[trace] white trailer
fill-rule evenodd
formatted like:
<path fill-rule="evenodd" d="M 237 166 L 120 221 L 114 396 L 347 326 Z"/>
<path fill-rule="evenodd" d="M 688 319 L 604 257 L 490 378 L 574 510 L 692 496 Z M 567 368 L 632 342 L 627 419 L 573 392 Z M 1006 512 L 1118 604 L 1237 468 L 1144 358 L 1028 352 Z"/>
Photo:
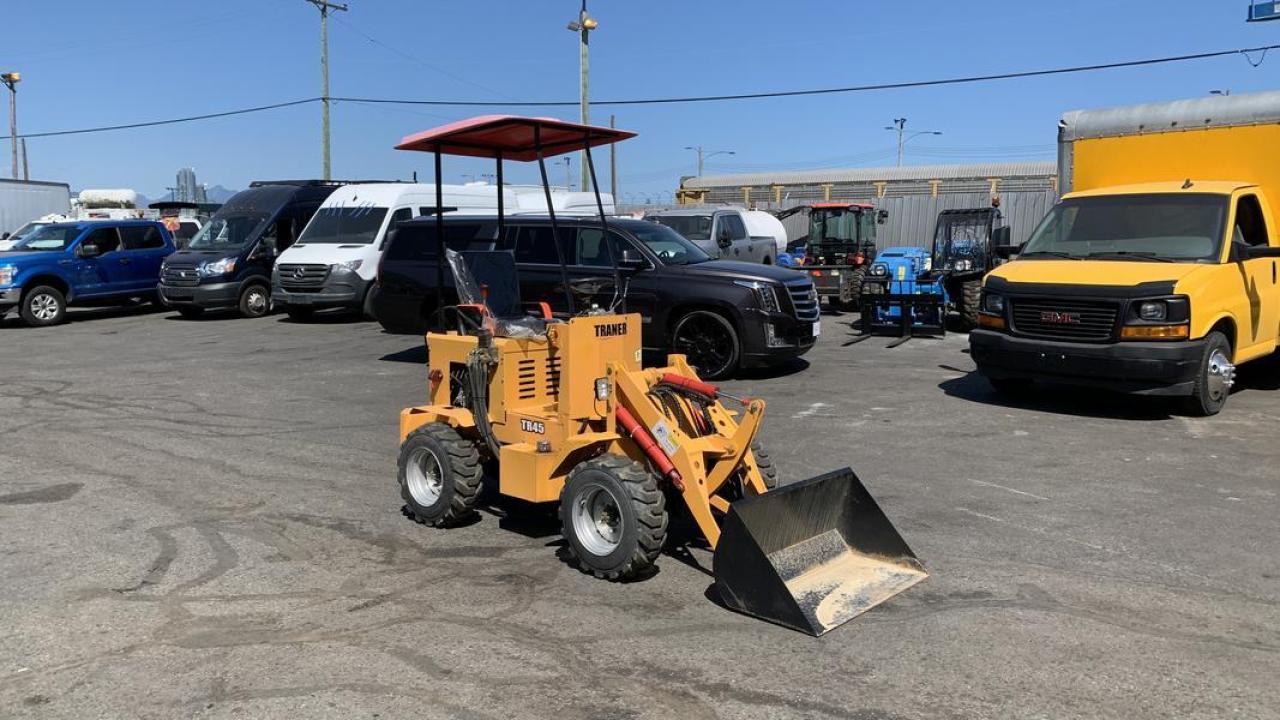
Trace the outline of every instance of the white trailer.
<path fill-rule="evenodd" d="M 65 183 L 0 179 L 0 236 L 15 231 L 30 221 L 50 214 L 67 215 L 70 211 L 70 187 Z"/>

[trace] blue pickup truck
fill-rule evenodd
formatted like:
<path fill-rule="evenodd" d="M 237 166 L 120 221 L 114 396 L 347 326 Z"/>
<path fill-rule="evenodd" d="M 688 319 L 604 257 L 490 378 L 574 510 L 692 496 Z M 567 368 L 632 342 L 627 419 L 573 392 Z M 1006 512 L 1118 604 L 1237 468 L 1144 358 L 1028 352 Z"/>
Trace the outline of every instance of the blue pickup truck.
<path fill-rule="evenodd" d="M 123 305 L 140 299 L 157 302 L 157 289 L 162 261 L 175 250 L 173 239 L 164 225 L 158 222 L 135 220 L 52 223 L 24 236 L 11 248 L 0 253 L 0 319 L 16 307 L 23 321 L 32 326 L 54 325 L 64 321 L 67 305 Z"/>

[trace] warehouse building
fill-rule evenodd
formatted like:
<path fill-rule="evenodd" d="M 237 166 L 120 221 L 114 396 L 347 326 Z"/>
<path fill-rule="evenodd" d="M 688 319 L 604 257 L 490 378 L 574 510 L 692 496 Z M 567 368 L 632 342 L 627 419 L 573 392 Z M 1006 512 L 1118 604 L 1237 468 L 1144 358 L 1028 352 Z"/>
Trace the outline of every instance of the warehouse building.
<path fill-rule="evenodd" d="M 676 196 L 681 204 L 735 204 L 773 212 L 800 205 L 829 201 L 865 202 L 890 213 L 878 233 L 879 246 L 930 246 L 937 213 L 946 209 L 987 207 L 997 198 L 1015 243 L 1023 243 L 1059 197 L 1057 169 L 1053 162 L 1033 162 L 811 170 L 717 175 L 684 178 Z M 794 240 L 807 234 L 807 220 L 803 212 L 784 219 L 789 239 Z"/>

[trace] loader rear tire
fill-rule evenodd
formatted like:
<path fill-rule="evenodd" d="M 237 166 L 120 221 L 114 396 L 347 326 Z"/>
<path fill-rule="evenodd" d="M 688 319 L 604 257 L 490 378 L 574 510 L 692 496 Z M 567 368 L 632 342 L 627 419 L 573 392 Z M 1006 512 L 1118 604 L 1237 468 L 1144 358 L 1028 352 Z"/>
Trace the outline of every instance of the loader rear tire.
<path fill-rule="evenodd" d="M 770 456 L 764 449 L 762 445 L 758 440 L 751 443 L 751 450 L 765 485 L 768 490 L 772 490 L 776 488 L 778 483 L 778 474 L 777 469 Z"/>
<path fill-rule="evenodd" d="M 977 327 L 978 323 L 979 307 L 982 285 L 982 279 L 975 279 L 961 283 L 961 291 L 959 301 L 959 313 L 961 317 L 963 327 L 966 331 Z"/>
<path fill-rule="evenodd" d="M 624 456 L 607 454 L 581 462 L 570 473 L 561 495 L 560 513 L 563 535 L 567 542 L 569 551 L 580 570 L 600 578 L 617 581 L 637 578 L 651 573 L 666 538 L 668 522 L 664 495 L 655 476 L 643 465 Z"/>
<path fill-rule="evenodd" d="M 416 522 L 437 527 L 448 527 L 473 515 L 483 478 L 483 472 L 476 444 L 461 435 L 446 423 L 434 422 L 423 426 L 409 435 L 402 444 L 398 464 L 398 480 L 404 502 L 404 514 Z"/>

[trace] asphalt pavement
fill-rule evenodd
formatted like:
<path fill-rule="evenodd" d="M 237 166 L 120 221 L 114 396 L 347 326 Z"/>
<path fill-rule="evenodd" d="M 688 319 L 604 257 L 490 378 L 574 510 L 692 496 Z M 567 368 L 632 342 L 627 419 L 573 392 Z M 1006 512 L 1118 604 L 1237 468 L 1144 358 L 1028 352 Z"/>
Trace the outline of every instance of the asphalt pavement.
<path fill-rule="evenodd" d="M 930 579 L 820 639 L 732 613 L 714 602 L 706 550 L 670 547 L 653 578 L 624 585 L 595 580 L 562 561 L 556 524 L 524 507 L 490 508 L 473 524 L 450 530 L 427 529 L 402 517 L 395 479 L 398 411 L 426 398 L 423 342 L 345 317 L 182 320 L 172 313 L 74 310 L 67 325 L 34 331 L 9 318 L 0 325 L 0 718 L 858 718 L 1260 718 L 1280 716 L 1279 362 L 1247 367 L 1224 413 L 1210 420 L 1183 417 L 1172 403 L 1050 387 L 1016 403 L 1000 399 L 974 373 L 961 333 L 887 349 L 883 339 L 844 348 L 848 317 L 827 316 L 819 345 L 800 362 L 728 383 L 728 391 L 768 401 L 762 436 L 787 482 L 845 466 L 853 468 L 931 572 Z"/>

